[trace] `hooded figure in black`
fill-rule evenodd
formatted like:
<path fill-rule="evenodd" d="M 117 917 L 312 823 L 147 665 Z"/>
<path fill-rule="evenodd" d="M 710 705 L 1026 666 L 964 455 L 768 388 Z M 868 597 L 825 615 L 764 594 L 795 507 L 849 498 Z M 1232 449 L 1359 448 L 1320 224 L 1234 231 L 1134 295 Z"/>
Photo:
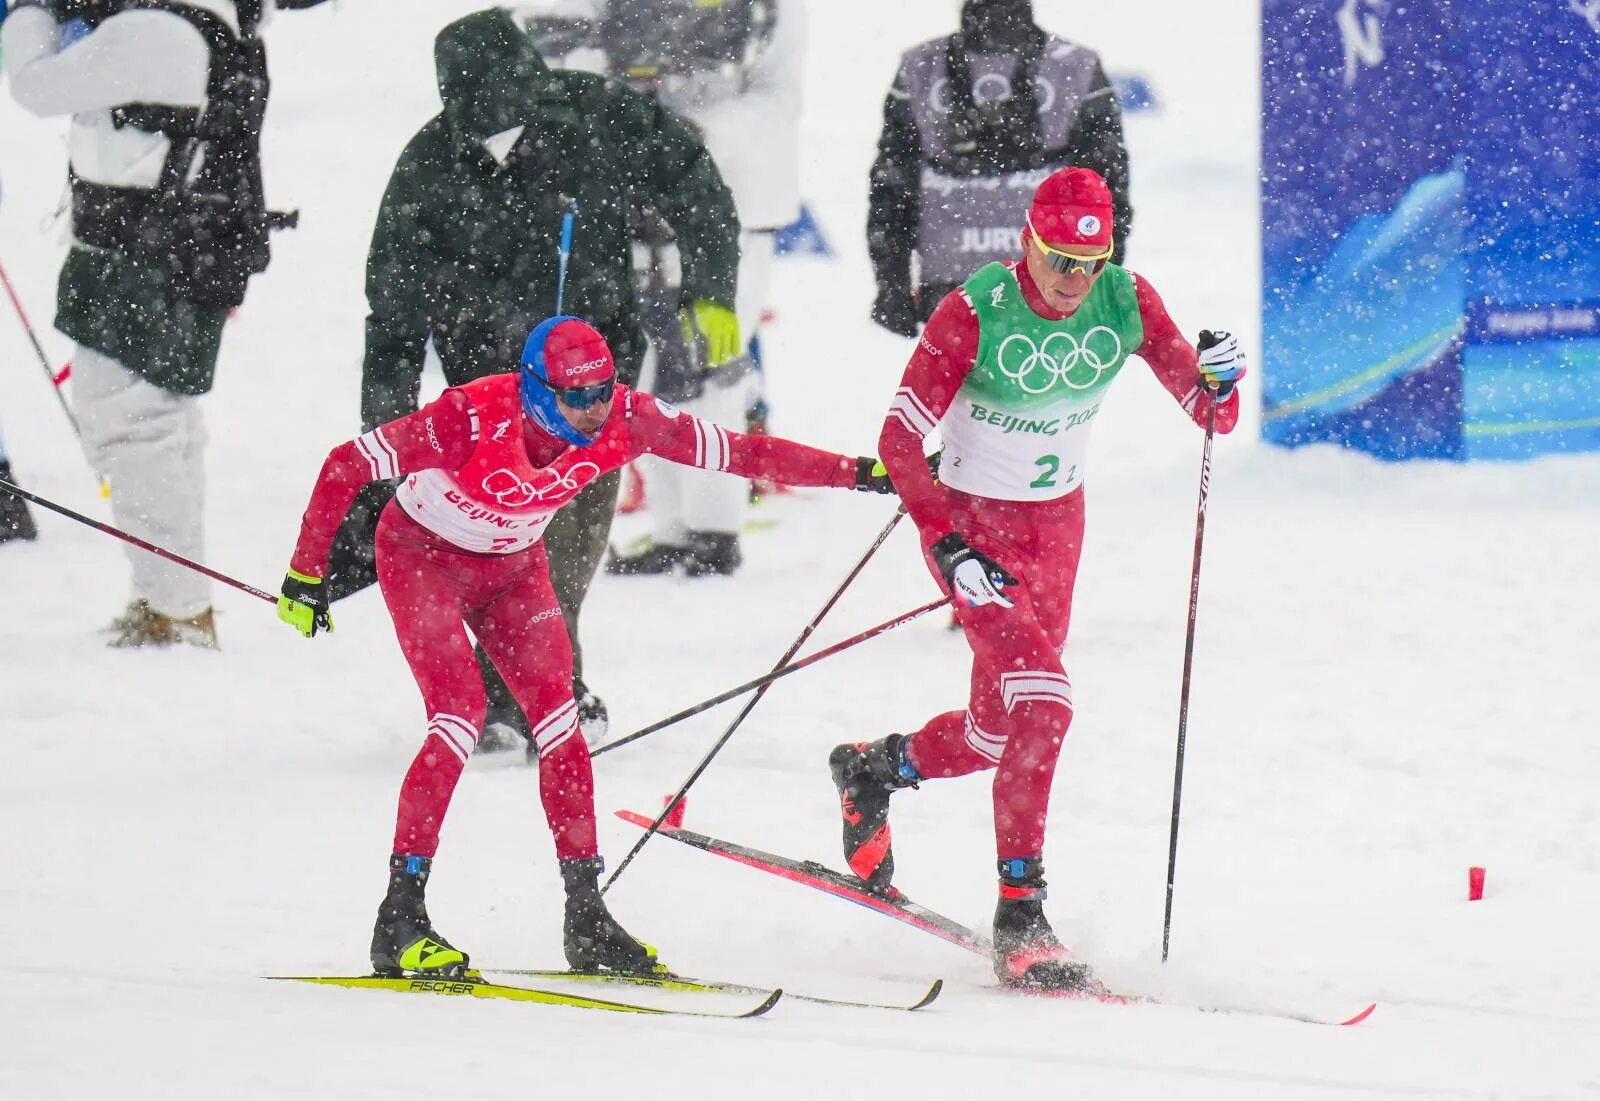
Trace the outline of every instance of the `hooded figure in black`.
<path fill-rule="evenodd" d="M 584 317 L 606 337 L 623 384 L 637 380 L 644 348 L 632 286 L 629 195 L 642 195 L 667 218 L 681 243 L 684 307 L 702 301 L 733 308 L 740 228 L 731 196 L 703 143 L 654 101 L 592 73 L 548 69 L 520 18 L 498 7 L 474 13 L 447 25 L 435 39 L 435 60 L 443 110 L 419 130 L 400 155 L 383 196 L 369 252 L 366 281 L 369 306 L 362 380 L 362 418 L 365 431 L 418 408 L 425 349 L 431 340 L 450 386 L 515 368 L 529 330 L 557 311 L 562 215 L 575 209 L 571 254 L 561 292 L 563 312 Z M 584 687 L 576 617 L 609 535 L 619 480 L 614 473 L 594 482 L 548 528 L 552 577 L 574 645 L 577 701 L 591 723 L 604 720 L 604 705 Z M 392 488 L 379 483 L 364 490 L 336 540 L 330 560 L 329 595 L 335 600 L 372 582 L 373 529 Z M 525 720 L 486 661 L 490 720 L 526 734 Z"/>
<path fill-rule="evenodd" d="M 1106 180 L 1114 199 L 1114 262 L 1121 262 L 1131 224 L 1127 160 L 1119 103 L 1096 53 L 1045 32 L 1034 23 L 1030 0 L 965 0 L 957 34 L 923 43 L 906 52 L 884 105 L 884 122 L 870 178 L 868 245 L 878 287 L 872 319 L 892 332 L 913 337 L 938 302 L 984 263 L 1015 257 L 1020 226 L 1034 188 L 1050 173 L 1068 164 L 1093 169 Z"/>

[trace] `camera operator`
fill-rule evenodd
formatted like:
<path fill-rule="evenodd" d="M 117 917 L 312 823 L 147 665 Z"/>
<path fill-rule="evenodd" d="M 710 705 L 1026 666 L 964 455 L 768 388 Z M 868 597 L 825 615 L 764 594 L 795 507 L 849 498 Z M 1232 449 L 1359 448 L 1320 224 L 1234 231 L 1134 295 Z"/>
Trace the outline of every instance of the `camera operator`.
<path fill-rule="evenodd" d="M 265 209 L 259 137 L 268 95 L 266 57 L 257 29 L 274 7 L 273 0 L 18 0 L 3 28 L 13 93 L 22 107 L 40 116 L 71 115 L 69 139 L 72 243 L 59 277 L 56 327 L 78 345 L 73 357 L 75 405 L 89 462 L 111 481 L 114 519 L 127 532 L 186 557 L 203 561 L 203 448 L 206 436 L 198 398 L 211 389 L 227 312 L 242 302 L 249 279 L 269 263 L 268 232 L 294 219 Z M 112 625 L 111 646 L 217 645 L 209 583 L 203 576 L 130 546 L 133 599 Z M 280 0 L 279 7 L 307 7 L 318 0 Z"/>

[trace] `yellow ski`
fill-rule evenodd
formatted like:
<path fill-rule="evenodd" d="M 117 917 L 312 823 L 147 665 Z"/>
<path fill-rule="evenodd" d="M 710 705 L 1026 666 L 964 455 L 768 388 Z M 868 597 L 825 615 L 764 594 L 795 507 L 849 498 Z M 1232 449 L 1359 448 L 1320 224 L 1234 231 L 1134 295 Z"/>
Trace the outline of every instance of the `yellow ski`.
<path fill-rule="evenodd" d="M 456 978 L 365 976 L 266 976 L 270 980 L 300 982 L 349 988 L 386 990 L 404 993 L 420 993 L 511 1000 L 628 1013 L 734 1019 L 759 1017 L 770 1010 L 783 996 L 781 988 L 765 992 L 765 998 L 751 1009 L 738 1012 L 717 1012 L 649 1006 L 528 987 L 508 985 L 485 980 L 475 971 L 468 971 L 464 977 Z"/>
<path fill-rule="evenodd" d="M 560 980 L 577 980 L 605 984 L 629 985 L 692 992 L 757 995 L 769 993 L 769 988 L 717 980 L 698 979 L 669 973 L 589 972 L 562 970 L 517 969 L 488 967 L 484 969 L 492 974 L 511 975 L 521 978 Z M 942 979 L 936 979 L 920 998 L 910 1003 L 884 1003 L 816 996 L 785 991 L 784 995 L 787 999 L 841 1007 L 912 1011 L 921 1009 L 932 1003 L 942 991 Z"/>

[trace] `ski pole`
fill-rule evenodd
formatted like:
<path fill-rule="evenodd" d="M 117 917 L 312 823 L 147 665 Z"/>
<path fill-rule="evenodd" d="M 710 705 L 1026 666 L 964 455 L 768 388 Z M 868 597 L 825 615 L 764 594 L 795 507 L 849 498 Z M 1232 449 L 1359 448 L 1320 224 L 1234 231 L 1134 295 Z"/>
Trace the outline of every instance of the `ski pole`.
<path fill-rule="evenodd" d="M 576 202 L 572 200 L 563 215 L 559 249 L 558 286 L 557 290 L 556 315 L 562 314 L 565 281 L 571 249 Z"/>
<path fill-rule="evenodd" d="M 1201 560 L 1212 454 L 1215 431 L 1217 397 L 1212 393 L 1204 444 L 1199 493 L 1180 698 L 1172 812 L 1166 885 L 1162 948 L 1162 962 L 1166 963 L 1169 949 L 1186 736 L 1197 613 Z"/>
<path fill-rule="evenodd" d="M 607 752 L 719 705 L 752 690 L 757 689 L 897 627 L 949 603 L 947 597 L 902 614 L 888 621 L 791 664 L 726 690 L 711 698 L 657 722 L 646 728 L 592 750 L 591 757 Z"/>
<path fill-rule="evenodd" d="M 775 671 L 730 690 L 694 709 L 674 717 L 673 721 L 730 699 L 751 689 L 764 688 L 773 682 L 930 612 L 949 604 L 949 598 L 941 598 L 902 614 L 877 626 Z M 706 755 L 610 877 L 602 888 L 602 893 L 606 890 L 685 797 L 689 789 L 698 779 L 738 726 L 737 719 Z M 738 718 L 748 713 L 752 702 Z M 603 749 L 622 744 L 618 741 Z"/>
<path fill-rule="evenodd" d="M 591 757 L 599 755 L 657 732 L 727 701 L 754 688 L 764 689 L 767 683 L 794 670 L 785 668 L 787 664 L 879 548 L 905 514 L 905 507 L 901 505 L 888 523 L 827 602 L 806 627 L 769 674 L 738 686 L 632 733 L 591 750 Z M 806 660 L 813 661 L 822 654 Z"/>
<path fill-rule="evenodd" d="M 78 422 L 61 391 L 61 386 L 70 377 L 71 367 L 70 362 L 58 372 L 53 370 L 19 297 L 2 264 L 0 264 L 0 280 L 37 358 L 39 365 L 51 382 L 53 392 L 75 436 L 81 440 L 81 430 Z M 109 498 L 110 488 L 107 479 L 96 472 L 102 498 Z"/>
<path fill-rule="evenodd" d="M 732 736 L 767 691 L 775 674 L 783 673 L 793 657 L 891 534 L 906 512 L 905 505 L 899 504 L 890 519 L 824 604 L 802 631 L 768 675 L 769 679 L 758 687 L 753 695 L 646 832 L 637 842 L 607 880 L 602 892 L 608 888 L 682 801 L 688 790 Z"/>
<path fill-rule="evenodd" d="M 184 566 L 255 597 L 276 605 L 277 597 L 182 556 L 159 547 L 110 525 L 95 520 L 33 493 L 0 478 L 0 491 L 10 493 L 180 565 Z"/>
<path fill-rule="evenodd" d="M 2 265 L 0 265 L 0 279 L 36 356 L 39 365 L 51 382 L 54 393 L 75 434 L 79 434 L 79 427 L 76 419 L 61 393 L 60 388 L 70 375 L 70 363 L 59 372 L 54 371 L 30 321 L 23 305 Z"/>

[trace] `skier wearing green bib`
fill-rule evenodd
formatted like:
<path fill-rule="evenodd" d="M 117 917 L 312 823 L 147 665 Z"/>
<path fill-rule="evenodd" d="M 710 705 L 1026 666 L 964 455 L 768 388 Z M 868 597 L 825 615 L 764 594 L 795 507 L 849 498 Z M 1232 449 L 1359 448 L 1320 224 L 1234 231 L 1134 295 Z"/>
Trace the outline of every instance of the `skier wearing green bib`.
<path fill-rule="evenodd" d="M 954 599 L 958 620 L 974 652 L 968 708 L 935 716 L 914 733 L 835 747 L 829 763 L 840 796 L 846 858 L 852 870 L 874 890 L 892 894 L 893 861 L 887 816 L 890 793 L 923 781 L 994 769 L 994 816 L 1000 879 L 994 930 L 996 974 L 1007 985 L 1072 989 L 1091 983 L 1089 972 L 1057 939 L 1043 913 L 1043 846 L 1049 795 L 1059 751 L 1072 717 L 1071 685 L 1061 662 L 1083 534 L 1083 484 L 1089 432 L 1107 391 L 1129 355 L 1138 355 L 1197 424 L 1205 425 L 1214 401 L 1217 432 L 1231 432 L 1239 414 L 1234 385 L 1244 375 L 1244 357 L 1230 334 L 1202 332 L 1199 353 L 1178 331 L 1153 288 L 1141 277 L 1111 262 L 1113 199 L 1100 175 L 1072 166 L 1047 177 L 1036 190 L 1021 235 L 1022 259 L 985 265 L 938 305 L 921 336 L 884 422 L 879 453 L 919 531 L 929 568 Z M 924 461 L 924 437 L 938 427 L 944 444 L 936 482 Z"/>

